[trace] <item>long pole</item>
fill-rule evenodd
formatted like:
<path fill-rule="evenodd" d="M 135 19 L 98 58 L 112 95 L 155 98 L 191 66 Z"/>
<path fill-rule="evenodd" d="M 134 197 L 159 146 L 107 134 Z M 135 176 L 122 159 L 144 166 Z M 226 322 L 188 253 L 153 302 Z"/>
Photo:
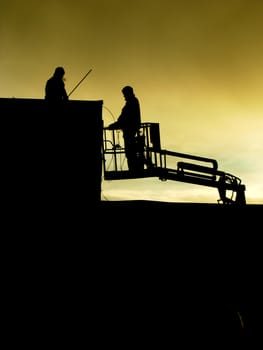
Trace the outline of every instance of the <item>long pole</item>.
<path fill-rule="evenodd" d="M 92 70 L 91 68 L 79 82 L 72 90 L 68 95 L 68 98 L 76 89 L 83 81 Z"/>

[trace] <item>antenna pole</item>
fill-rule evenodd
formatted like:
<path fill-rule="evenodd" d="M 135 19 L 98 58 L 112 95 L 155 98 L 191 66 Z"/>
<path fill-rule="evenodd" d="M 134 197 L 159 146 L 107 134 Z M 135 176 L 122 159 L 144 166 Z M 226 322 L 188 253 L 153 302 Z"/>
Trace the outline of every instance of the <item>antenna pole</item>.
<path fill-rule="evenodd" d="M 68 98 L 76 89 L 84 80 L 87 76 L 92 70 L 91 68 L 79 82 L 71 91 L 68 95 Z"/>

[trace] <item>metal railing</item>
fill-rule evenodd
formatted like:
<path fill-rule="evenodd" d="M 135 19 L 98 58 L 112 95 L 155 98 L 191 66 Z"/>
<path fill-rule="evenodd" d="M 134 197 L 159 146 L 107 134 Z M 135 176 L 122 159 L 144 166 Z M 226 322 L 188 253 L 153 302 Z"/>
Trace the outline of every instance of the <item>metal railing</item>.
<path fill-rule="evenodd" d="M 234 203 L 243 205 L 246 203 L 245 196 L 245 186 L 241 183 L 241 179 L 231 174 L 218 170 L 218 163 L 215 159 L 183 153 L 170 151 L 161 149 L 159 123 L 153 123 L 148 122 L 142 123 L 138 135 L 136 136 L 138 144 L 137 156 L 143 158 L 143 165 L 141 169 L 135 172 L 129 171 L 125 154 L 124 140 L 120 129 L 115 129 L 103 128 L 103 168 L 105 180 L 115 180 L 150 177 L 157 177 L 161 180 L 173 180 L 205 186 L 217 188 L 220 198 L 217 202 L 225 204 L 232 204 Z M 229 190 L 232 193 L 228 195 Z"/>

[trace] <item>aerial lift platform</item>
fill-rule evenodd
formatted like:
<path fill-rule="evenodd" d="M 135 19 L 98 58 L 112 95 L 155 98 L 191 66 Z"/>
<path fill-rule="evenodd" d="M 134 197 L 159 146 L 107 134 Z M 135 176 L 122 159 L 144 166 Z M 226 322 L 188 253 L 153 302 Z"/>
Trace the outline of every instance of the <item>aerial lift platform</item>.
<path fill-rule="evenodd" d="M 219 194 L 218 204 L 243 206 L 246 204 L 245 193 L 245 186 L 238 177 L 224 171 L 218 169 L 218 162 L 214 159 L 183 153 L 166 150 L 161 148 L 159 123 L 146 122 L 141 124 L 140 131 L 136 138 L 137 146 L 136 150 L 138 159 L 142 165 L 138 170 L 131 172 L 128 168 L 126 159 L 122 133 L 120 129 L 111 129 L 103 126 L 103 168 L 105 180 L 115 180 L 140 178 L 157 177 L 161 180 L 172 180 L 204 186 L 216 188 Z"/>

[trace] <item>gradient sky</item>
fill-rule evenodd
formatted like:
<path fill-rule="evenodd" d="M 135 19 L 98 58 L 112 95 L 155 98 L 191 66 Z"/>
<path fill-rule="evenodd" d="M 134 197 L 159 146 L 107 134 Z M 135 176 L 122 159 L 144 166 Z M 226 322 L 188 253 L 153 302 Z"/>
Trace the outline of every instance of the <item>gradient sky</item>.
<path fill-rule="evenodd" d="M 135 0 L 131 1 L 111 0 L 7 0 L 0 0 L 0 38 L 1 42 L 0 67 L 0 97 L 43 98 L 45 82 L 53 73 L 56 66 L 64 66 L 66 73 L 66 88 L 69 93 L 90 69 L 93 70 L 69 98 L 79 100 L 104 100 L 103 117 L 105 126 L 117 118 L 124 103 L 120 89 L 125 85 L 132 85 L 141 104 L 142 121 L 160 123 L 162 149 L 193 154 L 216 159 L 220 169 L 239 177 L 246 186 L 247 203 L 263 204 L 263 136 L 263 2 L 256 0 Z M 158 178 L 114 181 L 103 181 L 102 199 L 143 199 L 182 202 L 216 202 L 218 198 L 216 189 L 170 181 L 162 182 Z"/>

